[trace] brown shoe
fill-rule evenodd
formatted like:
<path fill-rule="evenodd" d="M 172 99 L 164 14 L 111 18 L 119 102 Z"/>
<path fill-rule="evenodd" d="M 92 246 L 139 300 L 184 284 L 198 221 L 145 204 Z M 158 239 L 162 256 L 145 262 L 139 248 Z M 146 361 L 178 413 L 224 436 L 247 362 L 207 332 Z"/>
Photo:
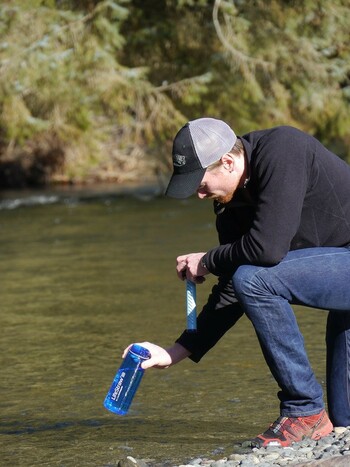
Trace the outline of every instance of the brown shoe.
<path fill-rule="evenodd" d="M 310 416 L 291 418 L 293 417 L 280 417 L 264 432 L 251 441 L 252 447 L 258 447 L 277 446 L 286 447 L 305 438 L 310 438 L 316 440 L 328 435 L 333 430 L 333 426 L 325 410 L 323 410 L 318 414 Z"/>

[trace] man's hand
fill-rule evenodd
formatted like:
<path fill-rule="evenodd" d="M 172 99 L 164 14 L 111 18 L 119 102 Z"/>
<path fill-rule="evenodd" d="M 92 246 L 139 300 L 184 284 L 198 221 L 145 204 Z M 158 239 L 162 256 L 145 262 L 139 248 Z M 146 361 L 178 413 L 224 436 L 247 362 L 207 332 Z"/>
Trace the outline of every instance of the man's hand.
<path fill-rule="evenodd" d="M 198 284 L 202 284 L 205 280 L 204 276 L 210 273 L 201 263 L 201 260 L 205 254 L 203 251 L 199 253 L 192 253 L 184 255 L 177 257 L 177 264 L 176 268 L 178 277 L 182 280 L 188 279 Z"/>
<path fill-rule="evenodd" d="M 165 349 L 157 345 L 153 344 L 149 342 L 137 343 L 145 348 L 149 350 L 151 354 L 151 358 L 142 362 L 141 367 L 144 369 L 150 368 L 152 367 L 160 369 L 164 369 L 179 362 L 190 355 L 190 352 L 178 343 L 175 343 L 171 348 Z M 122 356 L 124 359 L 128 351 L 133 344 L 130 344 L 124 351 Z"/>

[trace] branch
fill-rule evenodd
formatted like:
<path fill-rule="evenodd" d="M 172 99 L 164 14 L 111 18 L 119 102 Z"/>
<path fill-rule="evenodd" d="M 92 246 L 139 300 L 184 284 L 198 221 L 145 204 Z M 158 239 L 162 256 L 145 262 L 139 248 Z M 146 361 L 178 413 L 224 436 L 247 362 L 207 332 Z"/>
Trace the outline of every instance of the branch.
<path fill-rule="evenodd" d="M 243 67 L 246 69 L 250 64 L 254 68 L 258 66 L 265 68 L 264 69 L 270 68 L 274 65 L 269 62 L 249 56 L 241 52 L 234 47 L 227 39 L 222 29 L 218 16 L 222 0 L 215 0 L 213 11 L 213 23 L 218 37 L 224 48 L 228 50 L 233 57 L 238 67 L 242 68 Z"/>

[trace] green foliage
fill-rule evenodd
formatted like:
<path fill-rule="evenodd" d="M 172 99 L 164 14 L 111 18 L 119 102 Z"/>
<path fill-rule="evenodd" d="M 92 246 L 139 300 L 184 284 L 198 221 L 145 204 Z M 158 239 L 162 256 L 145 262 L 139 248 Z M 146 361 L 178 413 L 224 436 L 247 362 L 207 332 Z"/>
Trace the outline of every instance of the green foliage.
<path fill-rule="evenodd" d="M 153 172 L 167 170 L 172 138 L 183 121 L 207 115 L 225 119 L 241 134 L 254 129 L 282 124 L 291 124 L 314 134 L 340 155 L 350 158 L 350 47 L 349 38 L 350 10 L 348 0 L 283 0 L 256 0 L 249 2 L 241 0 L 27 0 L 6 0 L 0 10 L 0 164 L 37 168 L 35 173 L 42 173 L 41 181 L 64 180 L 112 179 L 120 181 L 148 176 Z"/>
<path fill-rule="evenodd" d="M 262 126 L 289 123 L 313 133 L 322 139 L 325 144 L 332 144 L 333 140 L 343 141 L 343 156 L 350 135 L 349 131 L 350 125 L 349 100 L 346 96 L 350 83 L 348 28 L 350 17 L 349 9 L 343 1 L 329 2 L 302 1 L 298 2 L 280 2 L 271 1 L 256 1 L 254 11 L 243 1 L 234 14 L 221 12 L 221 24 L 225 25 L 222 30 L 230 45 L 241 50 L 244 43 L 246 57 L 239 62 L 233 50 L 228 49 L 232 62 L 231 69 L 235 66 L 258 98 L 255 102 L 256 106 L 255 125 Z M 243 35 L 237 25 L 240 17 L 244 18 L 247 30 Z M 248 106 L 251 98 L 242 103 Z"/>
<path fill-rule="evenodd" d="M 350 54 L 348 26 L 350 21 L 350 12 L 348 3 L 341 0 L 330 2 L 296 1 L 256 0 L 253 8 L 246 2 L 235 2 L 237 8 L 232 8 L 232 2 L 215 1 L 214 22 L 218 34 L 228 54 L 231 72 L 237 71 L 240 76 L 238 86 L 242 87 L 244 79 L 250 89 L 250 93 L 236 107 L 253 105 L 255 111 L 253 116 L 255 125 L 261 126 L 288 123 L 298 126 L 319 136 L 326 143 L 343 139 L 344 147 L 350 136 L 349 92 L 350 88 Z M 224 10 L 227 4 L 231 7 L 228 11 Z"/>
<path fill-rule="evenodd" d="M 154 146 L 160 138 L 173 133 L 183 118 L 165 95 L 149 84 L 141 68 L 130 69 L 117 63 L 117 54 L 125 43 L 120 31 L 120 25 L 128 15 L 128 10 L 119 3 L 109 0 L 99 2 L 87 13 L 54 8 L 46 2 L 31 2 L 21 9 L 18 2 L 9 2 L 0 11 L 0 32 L 2 40 L 0 78 L 0 98 L 1 150 L 0 157 L 2 162 L 16 161 L 15 167 L 25 158 L 31 157 L 34 165 L 37 154 L 42 158 L 43 147 L 47 148 L 49 160 L 50 141 L 54 141 L 54 147 L 58 144 L 65 155 L 64 164 L 56 173 L 43 174 L 42 182 L 54 176 L 58 180 L 83 180 L 88 177 L 113 178 L 120 180 L 137 177 L 141 172 L 146 176 L 155 167 L 151 160 L 149 164 L 139 156 L 145 153 L 144 148 Z M 141 170 L 138 174 L 135 170 L 137 162 Z"/>
<path fill-rule="evenodd" d="M 343 156 L 349 155 L 350 129 L 349 97 L 350 93 L 350 48 L 348 28 L 350 21 L 349 0 L 326 1 L 302 0 L 298 1 L 260 0 L 249 2 L 242 0 L 227 0 L 203 1 L 185 0 L 147 3 L 147 9 L 141 0 L 132 0 L 133 11 L 122 29 L 127 40 L 128 55 L 123 57 L 124 63 L 134 66 L 138 63 L 149 64 L 149 78 L 155 84 L 188 79 L 194 75 L 210 73 L 211 81 L 206 83 L 205 95 L 196 100 L 188 101 L 171 96 L 177 107 L 190 118 L 206 115 L 218 116 L 230 122 L 239 134 L 255 129 L 282 124 L 290 124 L 313 133 Z M 126 37 L 126 29 L 134 32 Z"/>

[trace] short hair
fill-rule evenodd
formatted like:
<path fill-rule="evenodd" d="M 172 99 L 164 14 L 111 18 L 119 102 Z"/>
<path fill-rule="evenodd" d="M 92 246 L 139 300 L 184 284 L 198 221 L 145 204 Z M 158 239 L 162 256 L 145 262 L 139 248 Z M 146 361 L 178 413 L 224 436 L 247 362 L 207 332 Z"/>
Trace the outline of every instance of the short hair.
<path fill-rule="evenodd" d="M 233 147 L 230 151 L 227 152 L 227 154 L 230 154 L 234 156 L 239 156 L 244 155 L 244 148 L 243 144 L 241 140 L 237 138 L 237 139 Z M 220 159 L 209 166 L 208 165 L 207 170 L 212 170 L 221 165 L 221 157 Z"/>

